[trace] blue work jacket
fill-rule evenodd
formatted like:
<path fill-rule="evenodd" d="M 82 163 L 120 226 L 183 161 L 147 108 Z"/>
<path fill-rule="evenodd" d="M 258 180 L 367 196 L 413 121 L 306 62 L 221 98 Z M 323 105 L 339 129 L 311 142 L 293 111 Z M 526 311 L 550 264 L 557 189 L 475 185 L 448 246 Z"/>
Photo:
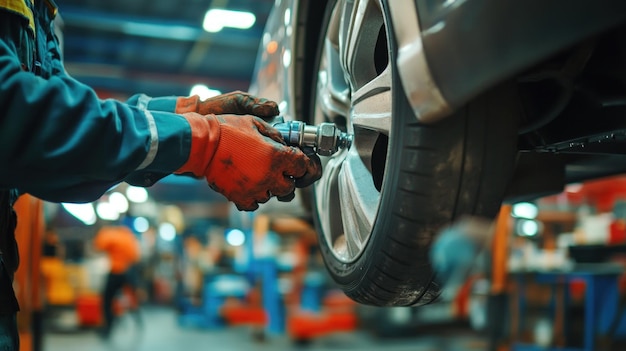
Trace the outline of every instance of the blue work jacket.
<path fill-rule="evenodd" d="M 54 30 L 54 20 L 58 9 L 52 0 L 0 0 L 0 267 L 0 315 L 14 313 L 18 308 L 10 281 L 18 263 L 17 249 L 14 236 L 16 218 L 12 206 L 20 193 L 29 193 L 41 199 L 56 202 L 89 202 L 97 199 L 106 191 L 120 182 L 141 186 L 150 186 L 163 177 L 170 174 L 187 161 L 191 146 L 191 128 L 183 117 L 174 113 L 176 96 L 153 99 L 145 95 L 136 95 L 126 102 L 100 99 L 92 89 L 68 75 L 64 69 L 59 42 Z"/>

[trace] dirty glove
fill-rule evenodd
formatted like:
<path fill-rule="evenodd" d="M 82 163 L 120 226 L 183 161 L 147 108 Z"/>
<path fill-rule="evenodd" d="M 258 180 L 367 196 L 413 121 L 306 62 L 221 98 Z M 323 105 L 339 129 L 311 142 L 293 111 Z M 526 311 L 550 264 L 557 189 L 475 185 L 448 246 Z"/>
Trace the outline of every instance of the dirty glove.
<path fill-rule="evenodd" d="M 212 97 L 202 101 L 197 95 L 189 97 L 178 97 L 176 101 L 176 106 L 175 113 L 181 114 L 189 112 L 196 112 L 202 115 L 214 114 L 217 115 L 223 114 L 252 115 L 264 118 L 269 118 L 278 115 L 279 111 L 277 104 L 273 101 L 256 97 L 247 93 L 238 91 L 228 93 Z"/>
<path fill-rule="evenodd" d="M 239 210 L 251 211 L 257 209 L 259 203 L 265 203 L 273 196 L 288 200 L 296 186 L 301 187 L 307 186 L 321 177 L 321 164 L 318 159 L 308 157 L 299 148 L 286 146 L 280 133 L 275 129 L 257 117 L 251 116 L 221 115 L 202 115 L 192 112 L 183 114 L 190 124 L 192 133 L 191 150 L 188 161 L 174 173 L 191 173 L 198 177 L 205 177 L 210 186 L 235 204 Z"/>

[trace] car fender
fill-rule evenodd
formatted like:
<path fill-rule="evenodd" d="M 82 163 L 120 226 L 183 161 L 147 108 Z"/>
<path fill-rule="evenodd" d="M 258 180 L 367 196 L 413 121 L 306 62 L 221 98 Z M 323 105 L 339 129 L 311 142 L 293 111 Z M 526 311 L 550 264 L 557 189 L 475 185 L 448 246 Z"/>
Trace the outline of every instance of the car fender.
<path fill-rule="evenodd" d="M 451 112 L 451 108 L 441 93 L 431 74 L 424 50 L 415 0 L 395 0 L 388 2 L 391 24 L 398 46 L 398 50 L 395 63 L 407 98 L 417 119 L 424 123 L 434 123 Z"/>
<path fill-rule="evenodd" d="M 295 96 L 294 83 L 295 65 L 296 61 L 295 42 L 297 35 L 297 13 L 299 6 L 299 2 L 294 0 L 277 1 L 267 20 L 266 25 L 257 56 L 252 82 L 249 88 L 249 93 L 277 102 L 279 106 L 280 115 L 287 120 L 293 120 L 295 115 L 295 107 L 292 102 Z"/>

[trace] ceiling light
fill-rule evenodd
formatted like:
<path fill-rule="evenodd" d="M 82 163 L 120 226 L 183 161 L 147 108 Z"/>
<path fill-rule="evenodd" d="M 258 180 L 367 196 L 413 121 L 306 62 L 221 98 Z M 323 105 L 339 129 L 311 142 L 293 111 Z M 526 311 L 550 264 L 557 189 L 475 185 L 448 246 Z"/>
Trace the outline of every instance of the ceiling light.
<path fill-rule="evenodd" d="M 109 203 L 116 209 L 118 213 L 125 213 L 127 212 L 129 208 L 129 204 L 127 199 L 124 195 L 119 192 L 114 192 L 109 195 Z"/>
<path fill-rule="evenodd" d="M 92 204 L 89 203 L 87 204 L 63 203 L 62 202 L 62 206 L 67 212 L 87 225 L 92 225 L 96 223 L 97 218 Z"/>
<path fill-rule="evenodd" d="M 203 23 L 203 30 L 213 33 L 221 31 L 225 27 L 241 29 L 248 29 L 254 25 L 256 18 L 254 14 L 250 12 L 226 10 L 222 9 L 210 9 L 205 15 Z"/>
<path fill-rule="evenodd" d="M 120 215 L 116 208 L 111 203 L 107 202 L 99 202 L 96 207 L 96 212 L 98 216 L 99 217 L 104 220 L 113 221 L 119 219 L 119 215 Z"/>
<path fill-rule="evenodd" d="M 203 84 L 198 84 L 193 86 L 190 92 L 190 96 L 198 95 L 202 101 L 203 100 L 222 94 L 223 93 L 219 90 L 211 89 L 207 86 Z"/>
<path fill-rule="evenodd" d="M 126 190 L 126 195 L 129 201 L 136 203 L 142 203 L 147 201 L 148 197 L 148 193 L 146 189 L 141 187 L 132 186 L 128 186 Z"/>

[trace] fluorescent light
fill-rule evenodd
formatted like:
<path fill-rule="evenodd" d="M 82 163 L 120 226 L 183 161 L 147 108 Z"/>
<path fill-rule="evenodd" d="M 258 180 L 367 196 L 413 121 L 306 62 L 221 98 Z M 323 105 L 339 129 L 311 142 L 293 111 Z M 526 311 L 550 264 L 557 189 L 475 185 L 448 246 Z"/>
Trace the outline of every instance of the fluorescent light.
<path fill-rule="evenodd" d="M 148 193 L 146 189 L 141 187 L 132 186 L 128 186 L 126 190 L 126 195 L 129 201 L 136 203 L 142 203 L 147 201 L 148 197 Z"/>
<path fill-rule="evenodd" d="M 180 40 L 184 38 L 197 38 L 199 30 L 195 27 L 189 26 L 169 25 L 161 24 L 154 24 L 135 22 L 122 22 L 121 26 L 123 33 L 131 35 L 158 38 L 163 38 L 176 40 Z"/>
<path fill-rule="evenodd" d="M 125 213 L 127 212 L 129 208 L 129 204 L 127 199 L 124 195 L 119 192 L 114 192 L 109 195 L 109 203 L 116 209 L 118 213 Z"/>
<path fill-rule="evenodd" d="M 96 212 L 98 216 L 99 217 L 104 220 L 114 221 L 118 219 L 120 214 L 115 207 L 111 203 L 107 202 L 99 202 L 96 207 Z"/>
<path fill-rule="evenodd" d="M 203 23 L 203 30 L 213 33 L 221 31 L 225 27 L 241 29 L 248 29 L 254 25 L 256 18 L 254 14 L 250 12 L 226 10 L 222 9 L 210 9 L 205 15 Z"/>
<path fill-rule="evenodd" d="M 92 204 L 84 204 L 66 203 L 62 203 L 62 206 L 67 212 L 87 225 L 92 225 L 96 223 L 97 218 Z"/>
<path fill-rule="evenodd" d="M 202 101 L 203 100 L 207 99 L 219 95 L 223 93 L 219 90 L 211 89 L 207 86 L 203 84 L 198 84 L 193 86 L 190 92 L 190 96 L 198 95 Z"/>

